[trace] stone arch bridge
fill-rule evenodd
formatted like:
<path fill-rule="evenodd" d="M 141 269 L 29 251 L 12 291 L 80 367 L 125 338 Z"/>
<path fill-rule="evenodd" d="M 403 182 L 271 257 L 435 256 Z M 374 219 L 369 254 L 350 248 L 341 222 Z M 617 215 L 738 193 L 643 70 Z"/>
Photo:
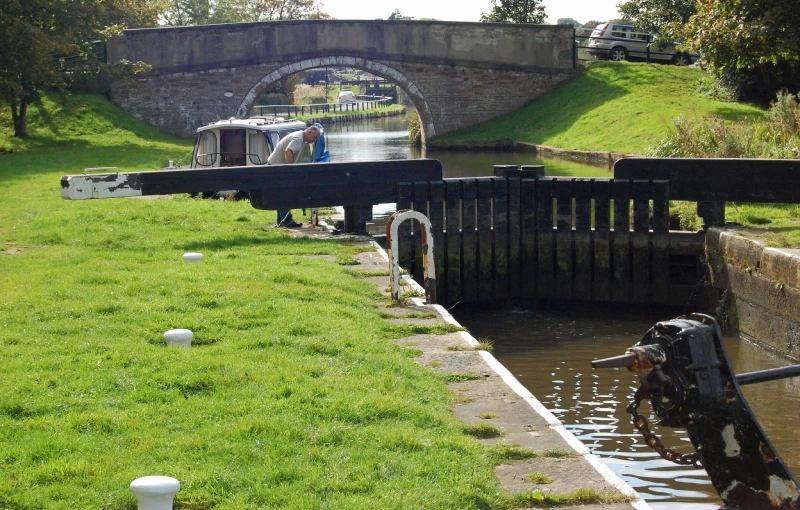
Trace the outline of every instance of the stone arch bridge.
<path fill-rule="evenodd" d="M 191 137 L 197 127 L 216 120 L 247 115 L 262 91 L 282 77 L 312 68 L 331 66 L 358 68 L 395 82 L 411 99 L 420 114 L 424 139 L 469 126 L 515 109 L 575 74 L 572 26 L 465 23 L 425 21 L 371 21 L 309 20 L 129 30 L 107 44 L 109 61 L 144 61 L 153 67 L 147 74 L 128 82 L 116 82 L 111 89 L 112 100 L 133 116 L 174 134 Z"/>

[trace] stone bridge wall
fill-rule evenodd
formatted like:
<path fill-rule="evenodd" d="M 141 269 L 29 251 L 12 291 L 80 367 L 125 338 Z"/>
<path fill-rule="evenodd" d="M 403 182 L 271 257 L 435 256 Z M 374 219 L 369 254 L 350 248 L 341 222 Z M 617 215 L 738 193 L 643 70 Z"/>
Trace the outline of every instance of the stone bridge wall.
<path fill-rule="evenodd" d="M 328 66 L 359 68 L 395 82 L 409 96 L 422 117 L 424 134 L 428 137 L 472 125 L 513 110 L 575 74 L 572 52 L 573 35 L 571 27 L 474 23 L 359 21 L 292 21 L 124 31 L 123 36 L 109 43 L 109 60 L 143 61 L 153 66 L 150 73 L 132 81 L 115 83 L 111 98 L 132 115 L 166 131 L 189 137 L 198 126 L 223 118 L 247 115 L 259 96 L 269 85 L 281 78 L 306 69 Z"/>

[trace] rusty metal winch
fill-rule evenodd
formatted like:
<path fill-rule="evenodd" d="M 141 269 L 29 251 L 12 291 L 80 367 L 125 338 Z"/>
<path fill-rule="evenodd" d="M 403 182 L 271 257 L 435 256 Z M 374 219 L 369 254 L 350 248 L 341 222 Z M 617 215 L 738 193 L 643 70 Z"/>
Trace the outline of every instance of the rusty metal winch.
<path fill-rule="evenodd" d="M 668 461 L 706 468 L 714 487 L 728 508 L 800 510 L 800 493 L 797 482 L 761 427 L 740 390 L 741 385 L 796 376 L 800 376 L 800 365 L 735 375 L 728 360 L 719 326 L 712 317 L 698 313 L 658 323 L 647 332 L 641 340 L 623 355 L 591 362 L 593 368 L 626 367 L 639 375 L 641 385 L 627 409 L 632 416 L 634 425 L 643 435 L 647 444 Z M 637 410 L 644 399 L 649 400 L 661 426 L 685 428 L 696 451 L 689 454 L 682 454 L 663 445 L 658 437 L 651 432 L 646 418 Z"/>

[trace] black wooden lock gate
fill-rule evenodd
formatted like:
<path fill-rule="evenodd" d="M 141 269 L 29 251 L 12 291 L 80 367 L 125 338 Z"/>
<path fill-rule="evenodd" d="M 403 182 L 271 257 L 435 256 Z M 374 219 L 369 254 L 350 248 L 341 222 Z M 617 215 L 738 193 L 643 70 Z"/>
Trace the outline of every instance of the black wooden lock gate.
<path fill-rule="evenodd" d="M 426 215 L 433 225 L 439 302 L 446 305 L 504 300 L 572 300 L 685 306 L 693 298 L 705 297 L 694 292 L 703 275 L 699 257 L 703 254 L 703 234 L 688 232 L 669 232 L 669 182 L 665 180 L 542 177 L 543 167 L 495 167 L 499 177 L 446 179 L 436 182 L 398 182 L 397 209 L 412 209 Z M 400 233 L 400 262 L 421 282 L 422 269 L 414 258 L 421 252 L 419 232 L 405 227 Z M 692 305 L 702 309 L 706 303 L 698 300 Z"/>

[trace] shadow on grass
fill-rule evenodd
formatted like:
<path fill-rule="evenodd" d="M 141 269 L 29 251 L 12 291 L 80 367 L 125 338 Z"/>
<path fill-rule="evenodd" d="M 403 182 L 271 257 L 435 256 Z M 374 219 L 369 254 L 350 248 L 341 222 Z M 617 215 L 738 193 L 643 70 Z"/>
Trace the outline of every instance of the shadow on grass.
<path fill-rule="evenodd" d="M 269 246 L 273 249 L 269 255 L 288 255 L 290 256 L 306 254 L 305 251 L 288 250 L 284 252 L 274 250 L 281 246 L 292 247 L 312 245 L 316 247 L 320 245 L 320 240 L 311 238 L 301 237 L 277 237 L 271 236 L 265 237 L 261 237 L 254 235 L 234 235 L 236 236 L 189 243 L 182 245 L 176 245 L 175 248 L 191 251 L 196 250 L 207 250 L 211 251 L 245 247 L 265 246 Z M 339 243 L 341 241 L 327 241 Z"/>
<path fill-rule="evenodd" d="M 6 184 L 43 174 L 72 175 L 84 174 L 84 168 L 113 166 L 118 167 L 120 172 L 155 170 L 167 165 L 169 160 L 179 161 L 179 155 L 172 148 L 144 147 L 136 143 L 122 142 L 112 146 L 96 146 L 88 141 L 74 140 L 54 142 L 49 140 L 47 147 L 17 154 L 0 155 L 0 184 Z M 163 165 L 153 165 L 152 161 L 163 161 Z M 46 137 L 33 137 L 33 139 L 47 140 Z"/>

